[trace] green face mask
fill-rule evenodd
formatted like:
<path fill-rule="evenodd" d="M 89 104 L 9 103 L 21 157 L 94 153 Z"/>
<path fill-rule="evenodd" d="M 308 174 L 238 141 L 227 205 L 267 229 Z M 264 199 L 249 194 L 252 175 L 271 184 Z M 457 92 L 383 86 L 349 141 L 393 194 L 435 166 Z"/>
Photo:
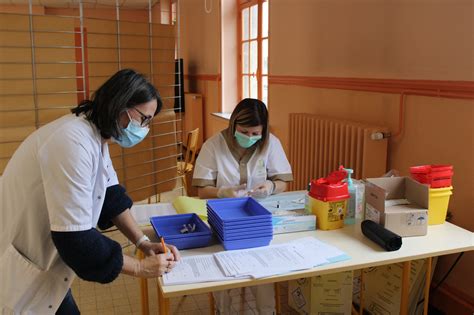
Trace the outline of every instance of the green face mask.
<path fill-rule="evenodd" d="M 234 135 L 239 145 L 244 148 L 249 148 L 262 138 L 262 136 L 260 135 L 256 136 L 252 136 L 250 137 L 245 135 L 241 133 L 236 130 Z"/>

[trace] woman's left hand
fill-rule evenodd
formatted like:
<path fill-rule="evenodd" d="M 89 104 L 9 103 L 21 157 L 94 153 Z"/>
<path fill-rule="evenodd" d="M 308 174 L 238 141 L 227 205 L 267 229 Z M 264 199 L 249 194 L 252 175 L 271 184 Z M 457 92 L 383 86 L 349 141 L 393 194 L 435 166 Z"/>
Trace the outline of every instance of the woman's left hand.
<path fill-rule="evenodd" d="M 274 187 L 274 183 L 270 180 L 266 180 L 265 182 L 253 188 L 249 193 L 250 196 L 258 198 L 265 198 L 269 196 L 273 193 Z"/>
<path fill-rule="evenodd" d="M 146 242 L 141 243 L 140 248 L 147 256 L 151 256 L 157 254 L 164 253 L 164 249 L 161 243 L 152 242 L 146 241 Z M 172 253 L 175 261 L 179 261 L 180 259 L 180 255 L 179 251 L 175 246 L 168 244 L 166 244 L 168 251 Z"/>

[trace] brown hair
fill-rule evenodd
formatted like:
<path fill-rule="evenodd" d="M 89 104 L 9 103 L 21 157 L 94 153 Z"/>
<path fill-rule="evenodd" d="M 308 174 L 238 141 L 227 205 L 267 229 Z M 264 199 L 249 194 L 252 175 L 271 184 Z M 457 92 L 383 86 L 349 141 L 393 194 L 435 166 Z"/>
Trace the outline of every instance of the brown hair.
<path fill-rule="evenodd" d="M 267 143 L 269 133 L 268 122 L 268 111 L 265 104 L 261 101 L 257 99 L 247 98 L 240 101 L 235 108 L 231 115 L 229 123 L 229 127 L 232 137 L 235 133 L 237 123 L 238 124 L 245 127 L 253 127 L 257 126 L 262 125 L 262 139 L 258 143 L 259 146 L 262 147 Z"/>

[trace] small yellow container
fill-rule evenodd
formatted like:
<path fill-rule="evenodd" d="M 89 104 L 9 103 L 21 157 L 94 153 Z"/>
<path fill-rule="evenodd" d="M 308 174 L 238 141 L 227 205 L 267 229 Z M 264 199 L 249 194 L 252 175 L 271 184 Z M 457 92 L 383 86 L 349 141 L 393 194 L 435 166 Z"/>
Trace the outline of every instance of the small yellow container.
<path fill-rule="evenodd" d="M 442 224 L 445 222 L 448 208 L 449 200 L 452 194 L 453 186 L 443 188 L 429 188 L 429 196 L 428 219 L 428 224 L 431 225 Z"/>
<path fill-rule="evenodd" d="M 343 200 L 333 201 L 327 201 L 325 202 L 309 196 L 309 203 L 312 213 L 316 215 L 317 219 L 317 228 L 323 230 L 331 230 L 341 228 L 344 226 L 344 219 L 346 214 L 347 204 L 347 199 Z"/>

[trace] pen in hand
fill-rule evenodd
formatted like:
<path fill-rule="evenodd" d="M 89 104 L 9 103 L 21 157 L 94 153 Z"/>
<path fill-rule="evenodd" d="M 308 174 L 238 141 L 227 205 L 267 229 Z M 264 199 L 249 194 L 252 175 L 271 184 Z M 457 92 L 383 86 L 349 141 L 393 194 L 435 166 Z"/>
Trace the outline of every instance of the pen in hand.
<path fill-rule="evenodd" d="M 167 258 L 169 258 L 169 250 L 166 246 L 164 240 L 164 238 L 162 237 L 160 237 L 161 243 L 163 248 L 163 252 L 167 255 Z"/>

